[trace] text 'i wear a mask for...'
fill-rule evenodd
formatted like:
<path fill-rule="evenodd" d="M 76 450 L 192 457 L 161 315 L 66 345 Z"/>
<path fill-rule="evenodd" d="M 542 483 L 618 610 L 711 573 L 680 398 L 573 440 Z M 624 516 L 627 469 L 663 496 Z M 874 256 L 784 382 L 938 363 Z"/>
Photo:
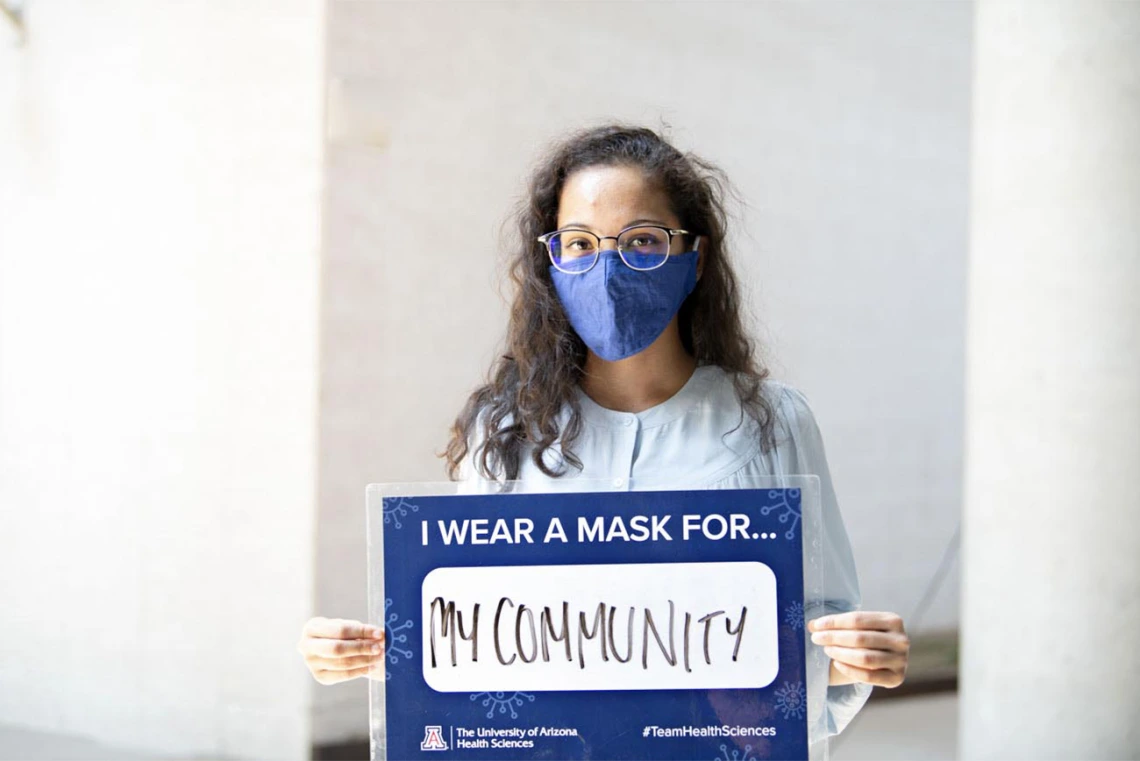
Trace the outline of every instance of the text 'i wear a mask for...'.
<path fill-rule="evenodd" d="M 603 251 L 593 268 L 583 274 L 570 274 L 550 267 L 553 283 L 572 326 L 590 350 L 606 361 L 615 361 L 632 356 L 644 350 L 662 334 L 696 284 L 698 252 L 694 250 L 683 254 L 670 255 L 662 266 L 649 270 L 634 270 L 625 264 L 617 251 Z"/>

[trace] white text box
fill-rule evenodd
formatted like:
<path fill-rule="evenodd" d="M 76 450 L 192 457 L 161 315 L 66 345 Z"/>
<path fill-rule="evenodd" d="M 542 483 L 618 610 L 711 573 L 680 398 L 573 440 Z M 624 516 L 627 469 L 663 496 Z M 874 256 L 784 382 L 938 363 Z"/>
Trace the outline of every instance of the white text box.
<path fill-rule="evenodd" d="M 760 562 L 699 563 L 438 568 L 424 578 L 421 603 L 422 671 L 428 685 L 439 692 L 760 688 L 774 681 L 779 667 L 776 580 L 771 568 Z"/>

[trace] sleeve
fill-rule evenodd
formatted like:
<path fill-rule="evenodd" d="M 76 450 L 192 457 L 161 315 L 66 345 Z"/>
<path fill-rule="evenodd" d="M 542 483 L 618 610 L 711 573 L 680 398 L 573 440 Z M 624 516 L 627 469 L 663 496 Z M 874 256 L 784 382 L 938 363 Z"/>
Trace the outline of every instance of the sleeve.
<path fill-rule="evenodd" d="M 478 414 L 472 432 L 467 452 L 461 461 L 456 480 L 457 482 L 456 493 L 462 495 L 494 493 L 498 490 L 498 483 L 492 479 L 487 479 L 479 472 L 474 459 L 479 454 L 485 439 L 484 428 L 486 409 L 482 409 Z"/>
<path fill-rule="evenodd" d="M 806 398 L 800 391 L 784 386 L 779 417 L 786 426 L 784 441 L 777 433 L 777 448 L 782 471 L 788 474 L 813 474 L 819 477 L 824 551 L 823 576 L 824 598 L 822 606 L 806 612 L 808 618 L 860 609 L 861 597 L 855 562 L 830 475 L 821 433 Z M 826 723 L 829 735 L 841 733 L 866 702 L 872 690 L 872 685 L 861 684 L 827 686 Z M 820 649 L 805 631 L 808 651 Z"/>
<path fill-rule="evenodd" d="M 485 493 L 489 490 L 489 482 L 479 474 L 474 461 L 478 446 L 481 446 L 481 436 L 477 432 L 473 437 L 476 441 L 469 443 L 469 449 L 461 461 L 457 479 L 456 493 L 460 495 L 467 495 Z"/>

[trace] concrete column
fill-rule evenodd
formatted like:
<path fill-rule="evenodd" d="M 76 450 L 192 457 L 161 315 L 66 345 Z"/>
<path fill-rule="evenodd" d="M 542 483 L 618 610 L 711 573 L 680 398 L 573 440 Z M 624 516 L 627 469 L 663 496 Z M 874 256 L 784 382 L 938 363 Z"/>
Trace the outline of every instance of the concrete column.
<path fill-rule="evenodd" d="M 970 273 L 968 283 L 967 404 L 960 749 L 963 758 L 1101 759 L 1138 758 L 1140 753 L 1140 3 L 1127 0 L 982 0 L 976 4 Z"/>

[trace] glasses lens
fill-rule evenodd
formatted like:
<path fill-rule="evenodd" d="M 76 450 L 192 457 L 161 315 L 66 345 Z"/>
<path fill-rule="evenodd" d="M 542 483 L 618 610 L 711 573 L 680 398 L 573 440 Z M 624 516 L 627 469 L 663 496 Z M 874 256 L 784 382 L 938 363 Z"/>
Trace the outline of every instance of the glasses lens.
<path fill-rule="evenodd" d="M 557 233 L 550 238 L 548 243 L 552 260 L 556 268 L 565 272 L 572 273 L 582 272 L 589 269 L 597 258 L 600 243 L 597 237 L 588 232 L 571 230 Z"/>
<path fill-rule="evenodd" d="M 668 231 L 662 228 L 654 227 L 640 227 L 628 230 L 622 233 L 619 239 L 619 246 L 623 259 L 631 268 L 639 270 L 649 270 L 662 266 L 667 258 L 669 250 L 670 238 Z"/>

